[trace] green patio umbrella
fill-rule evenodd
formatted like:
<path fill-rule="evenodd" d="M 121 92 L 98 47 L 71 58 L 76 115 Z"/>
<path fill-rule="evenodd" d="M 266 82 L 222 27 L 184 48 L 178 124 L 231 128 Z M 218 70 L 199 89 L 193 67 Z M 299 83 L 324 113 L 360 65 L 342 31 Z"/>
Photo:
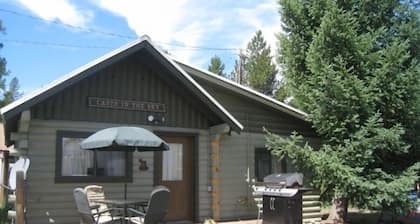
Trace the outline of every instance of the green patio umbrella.
<path fill-rule="evenodd" d="M 169 150 L 169 147 L 167 143 L 150 131 L 146 129 L 137 127 L 114 127 L 110 128 L 107 128 L 96 132 L 81 142 L 81 149 L 89 150 L 108 151 L 162 151 Z M 126 199 L 127 189 L 126 183 L 124 183 L 124 199 Z"/>
<path fill-rule="evenodd" d="M 149 130 L 137 127 L 113 127 L 111 128 L 103 129 L 93 134 L 83 141 L 81 143 L 81 148 L 84 149 L 90 150 L 119 151 L 131 150 L 144 151 L 160 151 L 169 150 L 169 146 L 164 141 Z"/>

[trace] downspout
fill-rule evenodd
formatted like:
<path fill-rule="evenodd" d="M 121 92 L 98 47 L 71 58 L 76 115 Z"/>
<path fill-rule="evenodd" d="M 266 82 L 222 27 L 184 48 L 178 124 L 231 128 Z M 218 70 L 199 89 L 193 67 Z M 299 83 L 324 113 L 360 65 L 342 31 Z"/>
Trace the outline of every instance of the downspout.
<path fill-rule="evenodd" d="M 220 179 L 220 173 L 221 169 L 220 164 L 220 145 L 222 137 L 226 134 L 230 133 L 231 128 L 226 124 L 221 124 L 214 126 L 210 127 L 210 142 L 211 154 L 210 152 L 211 160 L 210 166 L 211 174 L 211 182 L 210 180 L 211 186 L 211 207 L 213 220 L 218 221 L 220 220 L 220 206 L 221 202 Z"/>
<path fill-rule="evenodd" d="M 250 170 L 251 162 L 251 157 L 250 153 L 251 147 L 251 138 L 249 130 L 249 113 L 246 113 L 246 124 L 244 133 L 246 137 L 246 154 L 247 158 L 246 161 L 247 173 L 247 177 L 246 181 L 247 183 L 245 191 L 247 192 L 247 204 L 245 204 L 249 207 L 251 205 L 250 202 L 252 197 L 251 193 L 249 189 L 250 189 L 252 183 L 251 178 L 251 168 Z"/>

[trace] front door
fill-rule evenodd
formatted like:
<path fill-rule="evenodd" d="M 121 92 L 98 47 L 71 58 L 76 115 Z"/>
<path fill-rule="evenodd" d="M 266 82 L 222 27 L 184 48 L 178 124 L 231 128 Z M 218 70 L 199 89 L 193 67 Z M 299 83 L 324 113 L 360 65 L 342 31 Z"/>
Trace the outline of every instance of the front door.
<path fill-rule="evenodd" d="M 156 153 L 155 162 L 156 160 L 155 167 L 156 172 L 155 181 L 156 185 L 162 185 L 167 186 L 170 190 L 170 198 L 168 214 L 166 216 L 166 220 L 170 221 L 175 220 L 192 220 L 193 218 L 193 153 L 193 137 L 177 136 L 162 136 L 160 137 L 170 145 L 170 151 L 158 152 Z"/>

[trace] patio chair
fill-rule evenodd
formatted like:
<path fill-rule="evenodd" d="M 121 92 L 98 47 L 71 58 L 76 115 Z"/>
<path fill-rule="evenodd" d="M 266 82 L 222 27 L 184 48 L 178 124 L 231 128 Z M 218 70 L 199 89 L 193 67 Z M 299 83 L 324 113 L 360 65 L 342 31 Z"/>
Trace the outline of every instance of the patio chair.
<path fill-rule="evenodd" d="M 121 217 L 116 217 L 112 216 L 110 211 L 114 210 L 112 209 L 108 209 L 100 211 L 98 210 L 97 212 L 93 212 L 91 206 L 90 208 L 89 203 L 86 192 L 84 189 L 80 188 L 76 188 L 73 192 L 77 208 L 78 211 L 81 217 L 81 223 L 86 224 L 107 224 L 114 223 L 114 221 L 122 221 Z"/>
<path fill-rule="evenodd" d="M 146 212 L 142 212 L 128 207 L 128 212 L 137 216 L 135 217 L 129 217 L 130 223 L 141 224 L 155 224 L 163 222 L 163 220 L 167 212 L 169 206 L 169 202 L 170 192 L 168 188 L 164 186 L 156 186 L 151 193 L 148 203 Z"/>
<path fill-rule="evenodd" d="M 84 189 L 86 193 L 89 204 L 89 205 L 91 208 L 91 210 L 101 211 L 107 210 L 109 209 L 107 204 L 96 202 L 99 200 L 105 200 L 105 195 L 103 187 L 98 185 L 89 185 L 84 188 Z"/>

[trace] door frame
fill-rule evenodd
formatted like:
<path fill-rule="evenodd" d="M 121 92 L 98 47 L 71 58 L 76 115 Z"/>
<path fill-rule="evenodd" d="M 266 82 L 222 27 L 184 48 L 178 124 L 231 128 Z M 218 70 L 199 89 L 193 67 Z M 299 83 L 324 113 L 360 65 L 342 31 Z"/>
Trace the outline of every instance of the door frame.
<path fill-rule="evenodd" d="M 154 134 L 161 136 L 185 137 L 192 137 L 192 164 L 193 168 L 192 175 L 192 181 L 191 181 L 193 193 L 192 198 L 192 209 L 193 207 L 192 216 L 193 222 L 198 221 L 199 217 L 198 218 L 199 210 L 199 203 L 198 199 L 199 187 L 198 179 L 199 169 L 198 153 L 199 147 L 198 148 L 199 137 L 199 133 L 187 132 L 173 132 L 159 131 L 155 131 Z M 159 169 L 156 162 L 158 158 L 158 152 L 154 152 L 153 159 L 153 164 L 154 168 L 153 175 L 153 186 L 156 186 L 159 182 L 158 178 L 159 176 L 157 172 Z"/>

